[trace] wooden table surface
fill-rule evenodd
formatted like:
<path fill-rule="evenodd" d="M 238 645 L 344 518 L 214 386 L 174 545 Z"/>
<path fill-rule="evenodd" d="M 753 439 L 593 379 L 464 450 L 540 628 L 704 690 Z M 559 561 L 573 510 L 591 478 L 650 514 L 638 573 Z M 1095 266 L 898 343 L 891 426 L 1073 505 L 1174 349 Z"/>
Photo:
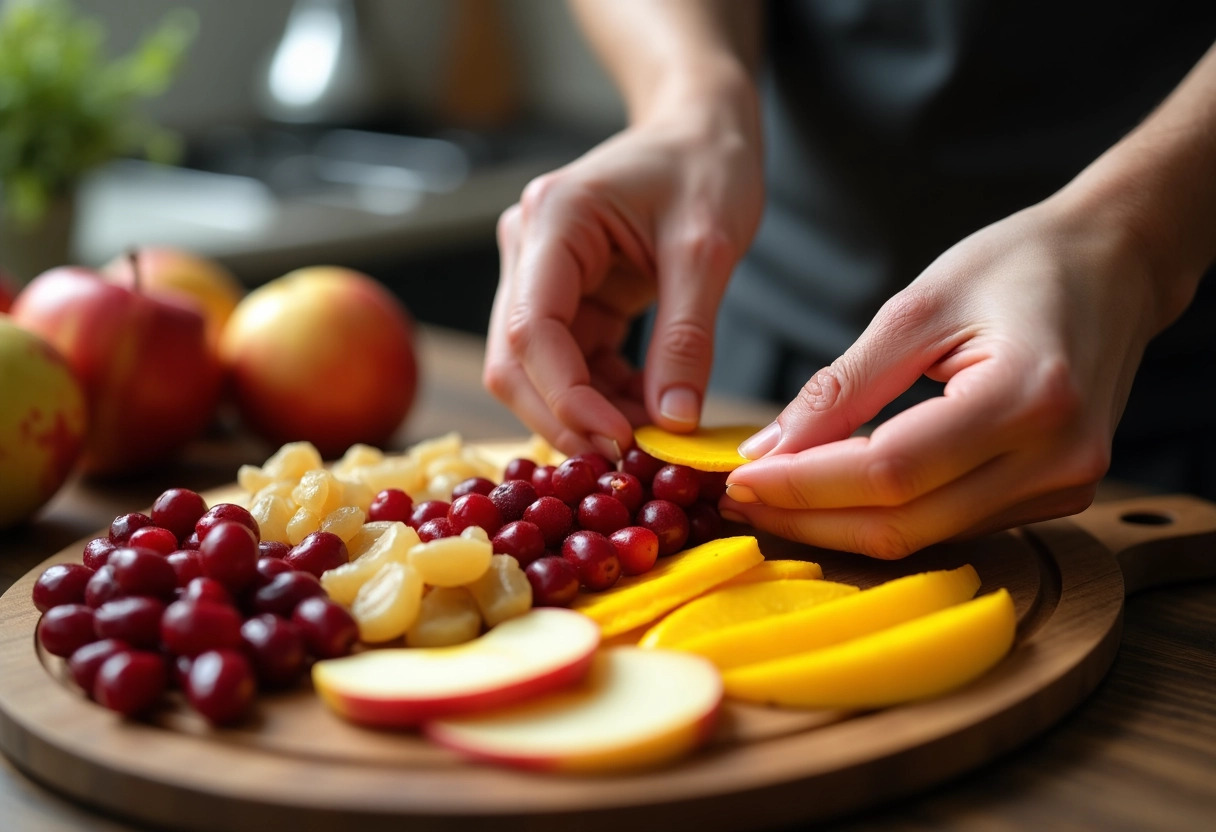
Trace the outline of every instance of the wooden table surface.
<path fill-rule="evenodd" d="M 1085 703 L 1044 735 L 979 770 L 927 793 L 841 820 L 833 829 L 859 830 L 1205 830 L 1216 827 L 1216 582 L 1153 590 L 1128 600 L 1122 648 L 1107 679 Z M 146 506 L 167 486 L 188 486 L 203 490 L 233 481 L 238 464 L 262 461 L 271 450 L 237 434 L 221 431 L 193 445 L 177 464 L 138 480 L 113 484 L 73 483 L 66 487 L 32 524 L 0 534 L 0 592 L 48 556 L 108 524 L 114 515 Z M 394 444 L 401 446 L 455 429 L 471 441 L 521 436 L 524 430 L 511 414 L 485 394 L 480 385 L 481 341 L 475 337 L 425 328 L 420 335 L 421 360 L 425 373 L 419 399 Z M 8 832 L 63 832 L 79 830 L 128 831 L 142 827 L 96 813 L 27 778 L 0 755 L 0 827 Z M 714 400 L 707 404 L 707 421 L 766 421 L 777 412 L 772 406 Z M 750 829 L 747 817 L 739 817 L 738 829 Z"/>

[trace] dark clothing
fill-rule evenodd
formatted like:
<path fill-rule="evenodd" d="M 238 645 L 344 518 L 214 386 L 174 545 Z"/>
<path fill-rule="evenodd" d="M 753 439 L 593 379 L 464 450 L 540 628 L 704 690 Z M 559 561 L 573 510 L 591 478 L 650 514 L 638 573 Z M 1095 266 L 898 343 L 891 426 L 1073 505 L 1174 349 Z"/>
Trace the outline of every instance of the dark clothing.
<path fill-rule="evenodd" d="M 763 78 L 768 204 L 753 246 L 732 280 L 720 319 L 714 389 L 788 402 L 810 375 L 843 353 L 886 300 L 962 237 L 1049 196 L 1145 118 L 1216 40 L 1216 3 L 1179 0 L 1134 3 L 892 0 L 821 2 L 789 0 L 768 5 L 768 62 Z M 1151 344 L 1121 423 L 1112 474 L 1163 488 L 1216 495 L 1216 280 L 1207 279 L 1185 317 Z M 927 382 L 900 402 L 902 406 L 940 388 Z M 1156 449 L 1172 444 L 1181 454 L 1170 461 L 1156 458 Z M 1179 470 L 1155 473 L 1143 468 L 1144 461 Z"/>

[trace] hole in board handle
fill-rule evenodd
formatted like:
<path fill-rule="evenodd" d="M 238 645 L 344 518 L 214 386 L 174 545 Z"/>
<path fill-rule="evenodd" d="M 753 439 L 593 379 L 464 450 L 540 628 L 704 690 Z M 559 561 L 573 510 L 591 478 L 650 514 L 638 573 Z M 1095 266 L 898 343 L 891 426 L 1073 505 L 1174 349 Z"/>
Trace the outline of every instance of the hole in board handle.
<path fill-rule="evenodd" d="M 1149 526 L 1159 526 L 1168 525 L 1173 522 L 1173 518 L 1165 514 L 1151 511 L 1135 511 L 1126 513 L 1120 516 L 1120 521 L 1131 524 Z"/>

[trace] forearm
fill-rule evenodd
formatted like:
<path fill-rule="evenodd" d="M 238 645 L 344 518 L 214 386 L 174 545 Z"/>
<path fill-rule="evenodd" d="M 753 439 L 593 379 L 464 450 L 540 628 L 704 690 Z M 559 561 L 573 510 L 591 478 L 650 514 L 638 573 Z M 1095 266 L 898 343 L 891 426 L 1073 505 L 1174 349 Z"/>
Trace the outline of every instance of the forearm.
<path fill-rule="evenodd" d="M 1124 239 L 1129 255 L 1139 259 L 1150 274 L 1155 302 L 1152 326 L 1158 332 L 1180 315 L 1192 297 L 1203 273 L 1216 259 L 1216 49 L 1215 45 L 1149 118 L 1087 168 L 1058 196 L 1076 212 L 1110 220 Z"/>
<path fill-rule="evenodd" d="M 761 4 L 752 0 L 570 0 L 585 35 L 622 92 L 632 124 L 663 117 L 671 111 L 694 107 L 714 111 L 716 117 L 730 120 L 753 137 L 758 134 L 758 117 L 753 76 L 759 58 L 761 35 Z"/>

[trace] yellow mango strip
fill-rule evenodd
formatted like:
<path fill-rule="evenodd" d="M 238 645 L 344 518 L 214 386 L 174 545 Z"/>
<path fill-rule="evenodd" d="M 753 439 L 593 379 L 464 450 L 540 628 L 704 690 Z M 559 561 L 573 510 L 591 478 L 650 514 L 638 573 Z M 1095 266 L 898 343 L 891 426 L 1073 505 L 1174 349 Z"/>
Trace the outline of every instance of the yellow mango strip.
<path fill-rule="evenodd" d="M 980 579 L 972 566 L 966 565 L 954 570 L 925 572 L 893 580 L 872 588 L 809 608 L 727 627 L 683 642 L 676 648 L 705 656 L 723 670 L 825 647 L 869 634 L 968 600 L 979 589 Z"/>
<path fill-rule="evenodd" d="M 857 592 L 857 587 L 820 580 L 777 580 L 715 589 L 678 607 L 651 627 L 638 642 L 640 647 L 657 648 L 679 647 L 679 643 L 712 631 L 765 617 L 803 609 Z"/>
<path fill-rule="evenodd" d="M 645 624 L 622 633 L 617 634 L 610 637 L 601 637 L 601 647 L 629 646 L 637 646 L 640 640 L 648 630 L 648 625 Z"/>
<path fill-rule="evenodd" d="M 658 560 L 654 568 L 642 575 L 624 577 L 612 588 L 601 592 L 580 594 L 571 607 L 595 620 L 600 626 L 603 638 L 609 638 L 649 623 L 694 597 L 761 562 L 763 558 L 755 536 L 738 536 L 714 540 Z"/>
<path fill-rule="evenodd" d="M 723 583 L 723 587 L 778 580 L 796 579 L 801 580 L 823 580 L 823 573 L 820 565 L 813 562 L 789 559 L 787 560 L 767 560 Z"/>
<path fill-rule="evenodd" d="M 748 461 L 738 453 L 738 445 L 758 431 L 760 427 L 743 425 L 715 427 L 710 428 L 702 427 L 688 433 L 675 433 L 664 430 L 654 425 L 647 425 L 635 429 L 634 438 L 639 449 L 656 458 L 665 462 L 683 465 L 702 471 L 719 472 L 729 472 Z"/>
<path fill-rule="evenodd" d="M 730 670 L 723 675 L 727 696 L 754 702 L 812 708 L 871 709 L 941 695 L 982 675 L 1000 661 L 1012 647 L 1017 623 L 1013 600 L 1004 588 L 987 595 L 842 644 Z"/>

